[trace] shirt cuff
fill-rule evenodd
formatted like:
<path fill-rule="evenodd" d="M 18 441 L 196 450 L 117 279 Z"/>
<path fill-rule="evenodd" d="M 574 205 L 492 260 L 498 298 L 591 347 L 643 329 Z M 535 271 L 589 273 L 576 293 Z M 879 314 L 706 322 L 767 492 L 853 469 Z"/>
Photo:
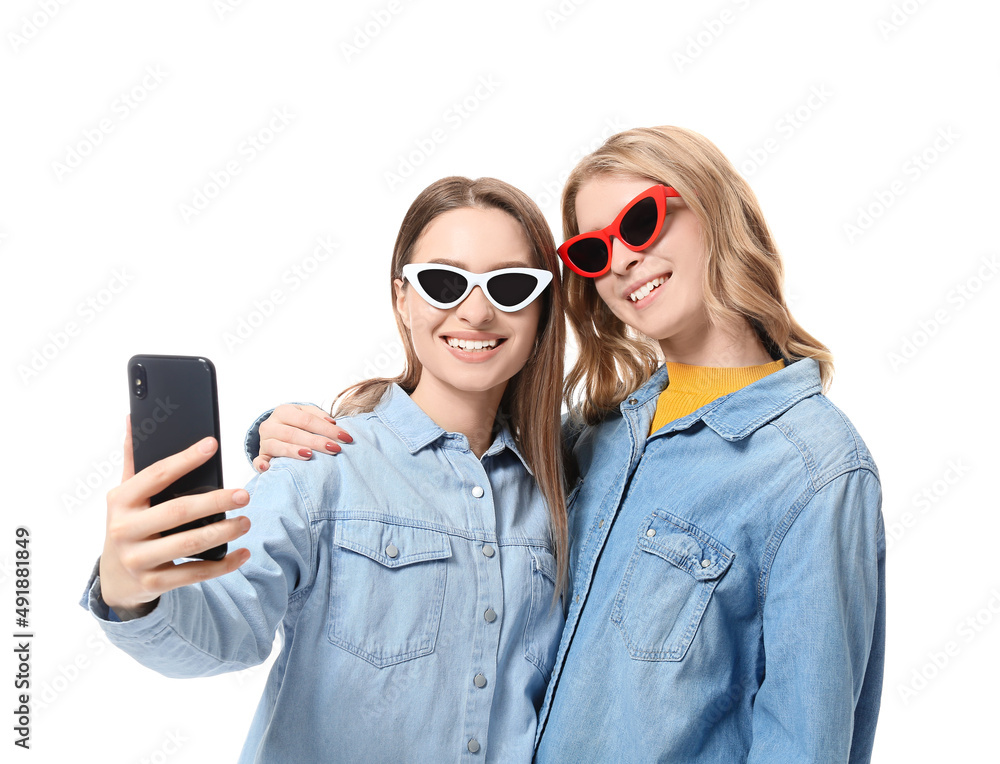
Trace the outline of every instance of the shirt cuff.
<path fill-rule="evenodd" d="M 120 614 L 111 609 L 103 599 L 99 574 L 100 566 L 100 557 L 95 564 L 79 604 L 96 618 L 104 624 L 123 624 L 133 621 L 139 621 L 147 617 L 158 609 L 159 599 L 148 612 L 141 614 L 137 611 L 124 611 Z"/>
<path fill-rule="evenodd" d="M 259 428 L 262 423 L 273 413 L 274 409 L 270 409 L 262 414 L 252 423 L 245 436 L 244 445 L 245 453 L 251 465 L 260 451 L 260 439 Z"/>
<path fill-rule="evenodd" d="M 259 455 L 260 449 L 260 441 L 259 426 L 274 412 L 273 408 L 263 413 L 252 423 L 245 436 L 244 444 L 245 452 L 249 462 L 252 464 L 254 459 Z M 292 402 L 292 405 L 316 405 L 305 402 Z"/>

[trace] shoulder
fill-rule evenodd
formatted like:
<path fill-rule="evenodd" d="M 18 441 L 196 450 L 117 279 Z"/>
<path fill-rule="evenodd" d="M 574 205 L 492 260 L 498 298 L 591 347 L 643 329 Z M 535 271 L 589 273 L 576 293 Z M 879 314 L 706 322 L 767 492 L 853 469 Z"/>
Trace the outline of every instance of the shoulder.
<path fill-rule="evenodd" d="M 608 413 L 601 421 L 594 424 L 588 424 L 581 417 L 570 414 L 564 415 L 562 425 L 563 440 L 570 477 L 573 478 L 588 474 L 597 466 L 610 464 L 608 454 L 629 454 L 631 439 L 629 426 L 621 412 L 616 410 Z"/>
<path fill-rule="evenodd" d="M 271 486 L 279 490 L 297 493 L 307 507 L 320 506 L 340 496 L 346 480 L 354 473 L 369 474 L 388 459 L 396 458 L 393 447 L 394 436 L 374 413 L 369 412 L 338 418 L 337 422 L 352 438 L 352 443 L 344 445 L 339 454 L 316 453 L 308 460 L 279 457 L 272 459 L 268 470 L 255 479 L 257 490 Z"/>
<path fill-rule="evenodd" d="M 801 400 L 768 424 L 777 429 L 798 453 L 815 489 L 840 475 L 857 470 L 868 470 L 878 481 L 878 471 L 873 458 L 860 434 L 847 416 L 821 392 Z"/>
<path fill-rule="evenodd" d="M 770 585 L 772 567 L 783 558 L 785 566 L 806 565 L 810 571 L 829 569 L 827 563 L 853 560 L 854 570 L 876 563 L 885 553 L 884 525 L 881 513 L 882 491 L 877 467 L 863 439 L 848 417 L 821 392 L 801 400 L 769 423 L 771 432 L 778 430 L 807 477 L 804 487 L 798 480 L 787 481 L 796 489 L 787 494 L 788 503 L 780 504 L 763 551 L 759 593 L 763 602 Z"/>

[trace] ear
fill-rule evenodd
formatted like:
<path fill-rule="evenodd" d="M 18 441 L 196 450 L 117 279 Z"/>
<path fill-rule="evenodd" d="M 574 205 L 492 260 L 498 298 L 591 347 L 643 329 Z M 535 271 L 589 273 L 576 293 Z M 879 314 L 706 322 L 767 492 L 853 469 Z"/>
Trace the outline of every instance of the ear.
<path fill-rule="evenodd" d="M 409 330 L 410 328 L 407 304 L 407 291 L 403 279 L 394 279 L 395 303 L 396 311 L 404 325 Z"/>

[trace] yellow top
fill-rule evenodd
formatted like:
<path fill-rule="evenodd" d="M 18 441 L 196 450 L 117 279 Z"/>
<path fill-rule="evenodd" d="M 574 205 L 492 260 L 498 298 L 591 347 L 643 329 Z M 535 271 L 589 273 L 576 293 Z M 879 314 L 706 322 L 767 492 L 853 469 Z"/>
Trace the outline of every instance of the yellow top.
<path fill-rule="evenodd" d="M 691 413 L 719 397 L 736 391 L 785 367 L 781 359 L 768 364 L 744 367 L 707 367 L 666 362 L 669 380 L 668 385 L 660 394 L 650 429 L 651 434 L 673 421 Z"/>

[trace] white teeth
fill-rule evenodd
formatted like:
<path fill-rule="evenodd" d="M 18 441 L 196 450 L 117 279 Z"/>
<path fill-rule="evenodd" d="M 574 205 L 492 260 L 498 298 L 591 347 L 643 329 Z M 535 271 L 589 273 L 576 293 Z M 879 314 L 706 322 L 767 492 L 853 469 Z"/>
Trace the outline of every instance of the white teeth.
<path fill-rule="evenodd" d="M 485 341 L 479 340 L 466 340 L 449 337 L 446 342 L 452 347 L 470 351 L 489 349 L 496 347 L 498 340 L 494 339 Z"/>
<path fill-rule="evenodd" d="M 667 278 L 659 277 L 652 280 L 629 295 L 629 297 L 634 303 L 644 298 L 655 288 L 665 283 L 666 279 Z"/>

